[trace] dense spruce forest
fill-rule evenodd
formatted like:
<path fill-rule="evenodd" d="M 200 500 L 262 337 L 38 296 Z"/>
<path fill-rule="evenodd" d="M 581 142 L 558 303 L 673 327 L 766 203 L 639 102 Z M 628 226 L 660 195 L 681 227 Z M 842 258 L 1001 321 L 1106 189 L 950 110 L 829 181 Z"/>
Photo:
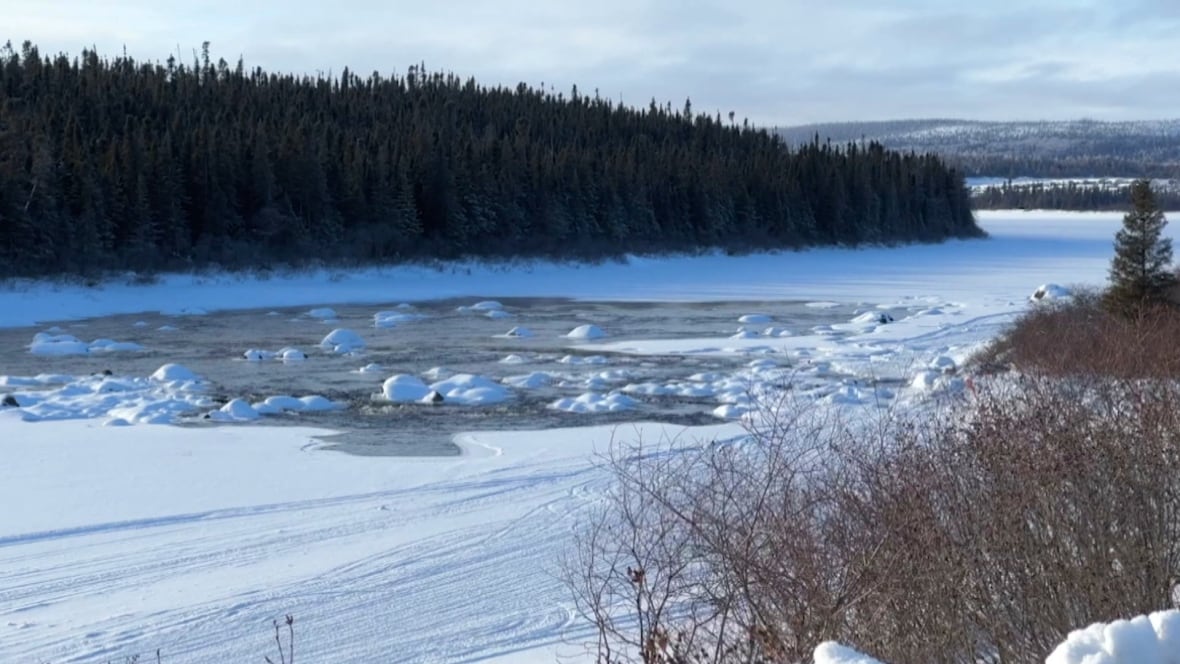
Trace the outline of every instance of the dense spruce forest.
<path fill-rule="evenodd" d="M 669 104 L 633 109 L 574 89 L 567 95 L 526 86 L 490 87 L 413 65 L 403 76 L 359 75 L 351 71 L 313 77 L 270 73 L 210 58 L 208 43 L 190 62 L 138 63 L 125 55 L 110 60 L 93 51 L 46 57 L 28 43 L 0 50 L 0 276 L 169 270 L 209 266 L 253 268 L 314 262 L 368 263 L 466 256 L 542 256 L 589 259 L 617 254 L 716 247 L 746 249 L 874 242 L 928 241 L 978 235 L 961 175 L 934 156 L 890 152 L 877 144 L 832 145 L 818 141 L 792 149 L 771 133 Z"/>

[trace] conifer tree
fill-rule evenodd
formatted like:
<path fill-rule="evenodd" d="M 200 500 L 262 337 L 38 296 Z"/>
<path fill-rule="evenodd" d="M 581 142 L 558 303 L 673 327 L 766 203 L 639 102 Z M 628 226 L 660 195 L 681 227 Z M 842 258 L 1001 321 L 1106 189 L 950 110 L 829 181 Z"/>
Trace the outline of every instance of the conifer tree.
<path fill-rule="evenodd" d="M 1106 294 L 1106 300 L 1109 308 L 1120 313 L 1130 313 L 1144 305 L 1162 301 L 1168 288 L 1176 284 L 1176 277 L 1168 270 L 1173 256 L 1171 239 L 1163 237 L 1162 232 L 1168 221 L 1157 205 L 1148 180 L 1138 180 L 1131 187 L 1132 209 L 1123 217 L 1123 228 L 1115 235 L 1115 252 L 1110 271 L 1111 284 Z"/>

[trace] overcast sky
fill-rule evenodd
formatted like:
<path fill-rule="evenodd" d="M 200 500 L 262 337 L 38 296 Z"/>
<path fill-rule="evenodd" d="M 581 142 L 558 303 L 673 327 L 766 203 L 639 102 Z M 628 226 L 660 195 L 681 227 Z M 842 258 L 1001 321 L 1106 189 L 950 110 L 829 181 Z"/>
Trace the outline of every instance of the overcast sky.
<path fill-rule="evenodd" d="M 980 119 L 1160 119 L 1180 116 L 1180 0 L 590 0 L 337 0 L 331 3 L 264 0 L 39 0 L 0 7 L 0 41 L 33 41 L 46 54 L 65 52 L 73 56 L 92 45 L 111 57 L 125 50 L 137 60 L 162 61 L 179 50 L 187 62 L 203 40 L 211 41 L 213 57 L 275 71 L 339 73 L 345 65 L 361 75 L 399 73 L 418 62 L 490 85 L 526 83 L 568 93 L 572 86 L 635 105 L 671 101 L 677 109 L 690 97 L 697 112 L 733 112 L 758 124 L 782 126 L 814 122 L 937 117 Z"/>

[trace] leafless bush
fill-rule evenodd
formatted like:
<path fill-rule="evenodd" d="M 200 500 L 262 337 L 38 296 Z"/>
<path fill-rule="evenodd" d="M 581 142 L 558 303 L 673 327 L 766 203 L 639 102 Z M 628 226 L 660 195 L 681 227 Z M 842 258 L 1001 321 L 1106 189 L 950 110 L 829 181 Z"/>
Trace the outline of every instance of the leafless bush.
<path fill-rule="evenodd" d="M 1040 306 L 1026 314 L 980 358 L 981 364 L 993 366 L 1010 365 L 1023 372 L 1055 376 L 1099 375 L 1122 378 L 1145 377 L 1167 378 L 1180 376 L 1180 346 L 1175 341 L 1180 338 L 1180 308 L 1166 304 L 1138 307 L 1133 315 L 1122 316 L 1109 313 L 1102 305 L 1101 293 L 1081 291 L 1070 301 Z"/>
<path fill-rule="evenodd" d="M 842 640 L 892 662 L 1039 662 L 1070 630 L 1099 619 L 1134 615 L 1167 606 L 1168 578 L 1180 569 L 1180 390 L 1169 381 L 1081 377 L 1071 379 L 1004 376 L 978 383 L 972 401 L 920 422 L 889 416 L 873 422 L 846 422 L 816 407 L 785 403 L 744 441 L 618 446 L 604 462 L 616 481 L 598 513 L 587 524 L 568 565 L 568 577 L 583 613 L 597 626 L 600 663 L 805 662 L 819 641 Z"/>

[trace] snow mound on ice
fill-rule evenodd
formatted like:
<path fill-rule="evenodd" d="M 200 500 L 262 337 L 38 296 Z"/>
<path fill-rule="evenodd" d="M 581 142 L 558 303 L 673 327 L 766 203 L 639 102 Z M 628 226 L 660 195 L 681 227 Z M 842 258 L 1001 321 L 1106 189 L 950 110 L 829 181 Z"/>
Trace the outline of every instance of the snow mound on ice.
<path fill-rule="evenodd" d="M 569 332 L 565 336 L 569 338 L 586 339 L 599 339 L 607 336 L 605 332 L 597 326 L 592 324 L 580 325 Z"/>
<path fill-rule="evenodd" d="M 379 364 L 375 363 L 370 363 L 356 370 L 355 369 L 355 373 L 365 374 L 372 373 L 379 373 L 383 371 L 383 367 Z"/>
<path fill-rule="evenodd" d="M 547 386 L 552 382 L 553 375 L 543 372 L 533 372 L 523 375 L 502 377 L 501 382 L 507 385 L 521 389 L 535 389 Z"/>
<path fill-rule="evenodd" d="M 415 376 L 406 374 L 397 374 L 384 381 L 382 391 L 386 399 L 396 402 L 409 402 L 421 400 L 431 389 L 420 379 Z"/>
<path fill-rule="evenodd" d="M 261 415 L 249 402 L 239 398 L 235 398 L 230 401 L 217 410 L 212 411 L 207 414 L 207 419 L 218 422 L 238 422 L 251 421 L 259 419 Z"/>
<path fill-rule="evenodd" d="M 499 363 L 512 365 L 525 363 L 525 358 L 520 355 L 516 354 L 509 354 L 500 360 Z"/>
<path fill-rule="evenodd" d="M 633 409 L 637 406 L 638 402 L 621 392 L 612 392 L 605 395 L 599 393 L 589 392 L 574 398 L 560 398 L 548 406 L 552 409 L 574 413 L 592 413 L 615 412 Z"/>
<path fill-rule="evenodd" d="M 478 302 L 469 306 L 463 306 L 457 307 L 456 311 L 463 313 L 481 313 L 485 312 L 498 311 L 503 309 L 503 305 L 497 301 L 490 300 Z"/>
<path fill-rule="evenodd" d="M 817 646 L 813 654 L 814 664 L 882 664 L 880 661 L 847 647 L 834 642 L 828 641 Z"/>
<path fill-rule="evenodd" d="M 263 401 L 251 405 L 261 415 L 274 415 L 286 412 L 318 412 L 343 409 L 343 405 L 332 401 L 320 395 L 311 395 L 298 398 L 285 395 L 278 395 L 269 397 Z"/>
<path fill-rule="evenodd" d="M 365 346 L 363 339 L 355 332 L 349 329 L 337 328 L 324 337 L 320 344 L 321 348 L 340 354 L 345 354 L 357 351 L 363 349 Z"/>
<path fill-rule="evenodd" d="M 155 381 L 164 382 L 195 382 L 201 379 L 189 369 L 181 365 L 172 363 L 162 365 L 149 377 Z"/>
<path fill-rule="evenodd" d="M 338 318 L 338 316 L 335 310 L 329 307 L 324 307 L 320 308 L 313 308 L 306 313 L 309 317 L 318 319 L 322 321 L 334 320 Z"/>
<path fill-rule="evenodd" d="M 505 387 L 486 377 L 472 374 L 457 374 L 447 379 L 431 384 L 430 389 L 442 395 L 447 403 L 457 403 L 461 405 L 485 405 L 498 403 L 508 400 L 513 395 Z"/>
<path fill-rule="evenodd" d="M 1117 620 L 1110 623 L 1095 623 L 1085 628 L 1073 631 L 1046 659 L 1046 664 L 1180 664 L 1180 611 L 1169 610 L 1135 617 L 1129 620 Z"/>
<path fill-rule="evenodd" d="M 391 328 L 401 323 L 406 323 L 425 319 L 424 315 L 416 313 L 408 313 L 404 311 L 381 311 L 374 314 L 374 327 L 379 328 Z"/>
<path fill-rule="evenodd" d="M 534 334 L 529 328 L 518 326 L 514 326 L 504 334 L 499 336 L 506 338 L 526 338 L 534 336 Z"/>
<path fill-rule="evenodd" d="M 1047 283 L 1040 286 L 1030 295 L 1029 300 L 1033 302 L 1056 300 L 1071 297 L 1070 291 L 1064 287 L 1053 283 Z"/>
<path fill-rule="evenodd" d="M 570 365 L 600 365 L 608 363 L 607 357 L 599 355 L 583 356 L 571 355 L 567 355 L 557 360 L 558 363 Z"/>
<path fill-rule="evenodd" d="M 749 314 L 746 314 L 739 317 L 738 322 L 744 324 L 768 324 L 772 322 L 772 317 L 766 314 L 760 313 L 753 313 Z"/>
<path fill-rule="evenodd" d="M 60 356 L 87 355 L 93 353 L 134 352 L 144 350 L 141 345 L 131 342 L 119 342 L 109 339 L 97 339 L 88 343 L 80 340 L 72 335 L 46 332 L 37 332 L 28 347 L 31 354 L 45 356 Z"/>
<path fill-rule="evenodd" d="M 486 317 L 494 320 L 499 319 L 504 319 L 513 317 L 513 314 L 503 310 L 496 309 L 494 310 L 490 310 L 485 313 Z"/>

